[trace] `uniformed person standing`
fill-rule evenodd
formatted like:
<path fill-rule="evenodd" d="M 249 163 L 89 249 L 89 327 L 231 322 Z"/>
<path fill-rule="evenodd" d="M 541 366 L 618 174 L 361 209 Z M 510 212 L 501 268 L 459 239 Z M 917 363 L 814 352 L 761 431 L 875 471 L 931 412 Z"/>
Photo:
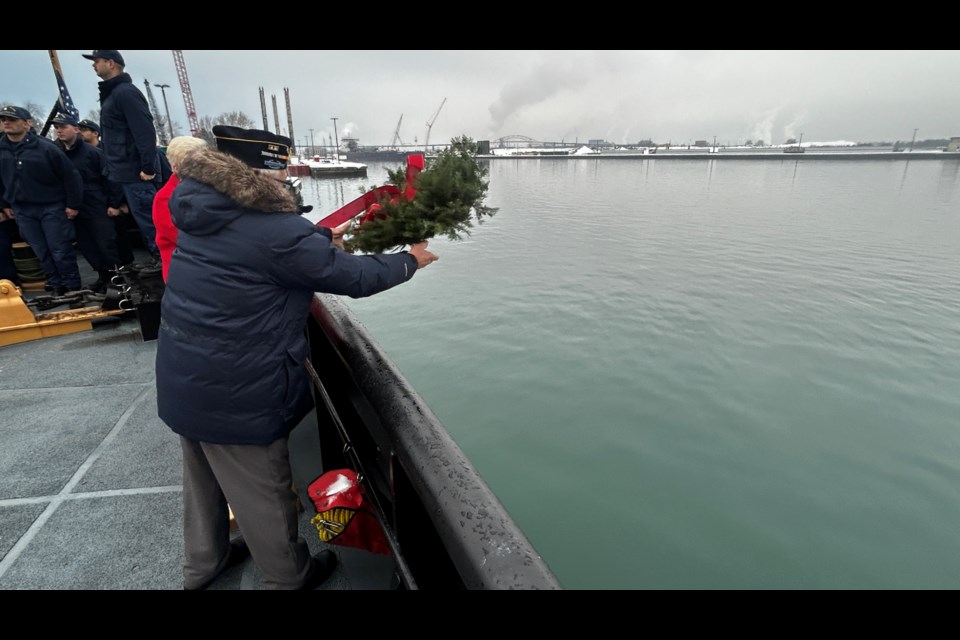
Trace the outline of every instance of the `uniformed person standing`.
<path fill-rule="evenodd" d="M 159 253 L 155 244 L 156 231 L 152 219 L 152 203 L 158 188 L 155 180 L 159 171 L 157 153 L 155 125 L 146 98 L 133 83 L 130 75 L 125 72 L 125 58 L 116 50 L 96 50 L 82 56 L 93 61 L 93 68 L 101 80 L 99 84 L 101 108 L 100 124 L 108 177 L 121 185 L 129 209 L 142 235 L 145 246 L 153 257 L 153 266 L 160 270 Z"/>
<path fill-rule="evenodd" d="M 80 174 L 83 181 L 83 203 L 74 221 L 76 231 L 77 247 L 99 276 L 98 280 L 89 286 L 93 291 L 104 292 L 110 280 L 112 271 L 122 264 L 118 255 L 116 225 L 107 210 L 119 208 L 123 196 L 122 187 L 108 180 L 105 174 L 103 153 L 100 149 L 85 142 L 80 133 L 78 120 L 73 115 L 58 113 L 52 121 L 56 132 L 57 144 L 66 154 Z"/>
<path fill-rule="evenodd" d="M 77 216 L 83 197 L 83 184 L 79 173 L 64 153 L 55 144 L 31 131 L 32 116 L 24 107 L 6 106 L 0 109 L 0 119 L 5 135 L 0 140 L 0 209 L 6 218 L 16 218 L 20 234 L 31 247 L 39 260 L 47 280 L 46 289 L 61 295 L 70 290 L 78 290 L 81 285 L 79 270 L 73 246 L 74 230 L 72 219 Z"/>

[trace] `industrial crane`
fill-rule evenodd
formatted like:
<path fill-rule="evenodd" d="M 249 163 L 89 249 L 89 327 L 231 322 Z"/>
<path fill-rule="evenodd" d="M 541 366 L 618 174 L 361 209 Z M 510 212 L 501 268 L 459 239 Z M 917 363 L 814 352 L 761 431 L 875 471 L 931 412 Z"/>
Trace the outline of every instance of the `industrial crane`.
<path fill-rule="evenodd" d="M 431 129 L 447 99 L 448 98 L 444 97 L 440 105 L 430 120 L 426 123 L 427 131 L 425 140 L 424 149 L 425 153 L 428 152 L 428 147 Z"/>
<path fill-rule="evenodd" d="M 182 50 L 173 50 L 173 56 L 184 99 L 191 134 L 195 137 L 202 137 L 198 119 L 183 57 Z"/>
<path fill-rule="evenodd" d="M 155 123 L 157 132 L 161 146 L 167 146 L 168 142 L 165 129 L 163 125 L 163 119 L 159 112 L 158 106 L 153 95 L 149 81 L 145 78 L 144 82 L 146 87 L 146 94 Z"/>
<path fill-rule="evenodd" d="M 404 144 L 400 137 L 399 133 L 403 117 L 402 113 L 397 125 L 391 145 L 392 147 L 397 148 L 398 144 L 402 146 Z"/>

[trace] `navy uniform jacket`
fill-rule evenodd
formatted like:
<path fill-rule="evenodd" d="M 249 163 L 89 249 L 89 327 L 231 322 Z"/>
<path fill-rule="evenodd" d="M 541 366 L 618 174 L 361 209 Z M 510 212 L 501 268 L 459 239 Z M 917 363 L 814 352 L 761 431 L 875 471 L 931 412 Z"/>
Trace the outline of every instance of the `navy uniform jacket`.
<path fill-rule="evenodd" d="M 157 171 L 153 181 L 156 186 L 158 191 L 163 187 L 172 175 L 172 168 L 166 156 L 165 152 L 158 147 L 156 156 L 157 158 Z"/>
<path fill-rule="evenodd" d="M 83 217 L 90 216 L 106 216 L 108 207 L 118 208 L 123 198 L 122 188 L 116 183 L 110 181 L 106 178 L 103 151 L 85 142 L 78 136 L 76 143 L 70 150 L 57 141 L 57 146 L 61 148 L 79 172 L 83 183 L 83 203 L 79 210 L 79 215 Z"/>
<path fill-rule="evenodd" d="M 119 76 L 99 83 L 101 107 L 101 140 L 105 154 L 108 178 L 120 184 L 140 182 L 140 171 L 150 175 L 156 174 L 156 132 L 153 119 L 145 97 L 133 84 L 129 74 L 124 73 Z"/>
<path fill-rule="evenodd" d="M 164 293 L 156 361 L 158 415 L 175 432 L 190 439 L 221 444 L 265 445 L 287 435 L 312 407 L 309 379 L 303 363 L 309 352 L 304 330 L 315 291 L 361 297 L 377 293 L 412 279 L 418 265 L 415 257 L 405 252 L 387 255 L 355 256 L 333 247 L 329 232 L 300 217 L 293 197 L 279 182 L 255 173 L 239 160 L 218 152 L 206 151 L 189 154 L 179 168 L 180 183 L 170 199 L 171 217 L 179 231 Z"/>
<path fill-rule="evenodd" d="M 83 198 L 83 187 L 80 175 L 74 166 L 60 148 L 51 141 L 28 132 L 21 141 L 15 144 L 5 135 L 0 136 L 0 209 L 9 207 L 16 211 L 18 205 L 42 205 L 63 202 L 67 208 L 80 209 Z"/>

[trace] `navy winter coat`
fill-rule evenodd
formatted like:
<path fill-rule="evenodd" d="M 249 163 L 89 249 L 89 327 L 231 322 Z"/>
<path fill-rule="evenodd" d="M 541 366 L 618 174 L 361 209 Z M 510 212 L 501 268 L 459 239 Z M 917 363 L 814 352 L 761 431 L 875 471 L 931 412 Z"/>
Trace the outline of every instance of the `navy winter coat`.
<path fill-rule="evenodd" d="M 358 257 L 332 247 L 329 230 L 319 228 L 297 214 L 294 199 L 279 182 L 255 173 L 238 160 L 218 152 L 204 151 L 189 155 L 178 168 L 181 182 L 170 199 L 171 218 L 179 230 L 163 298 L 156 366 L 158 415 L 175 432 L 190 439 L 221 444 L 268 444 L 288 434 L 312 407 L 309 380 L 303 363 L 308 354 L 305 325 L 315 291 L 361 297 L 378 293 L 411 279 L 418 265 L 410 253 Z"/>
<path fill-rule="evenodd" d="M 101 121 L 102 143 L 105 154 L 108 178 L 120 184 L 140 182 L 140 172 L 155 176 L 157 159 L 156 134 L 154 122 L 145 97 L 133 83 L 128 73 L 99 82 L 101 109 Z"/>
<path fill-rule="evenodd" d="M 121 186 L 106 179 L 103 154 L 101 149 L 85 142 L 78 136 L 76 144 L 72 148 L 68 149 L 60 142 L 55 143 L 67 156 L 79 172 L 83 185 L 83 203 L 79 210 L 79 217 L 107 217 L 107 207 L 119 207 L 123 199 L 123 194 Z"/>
<path fill-rule="evenodd" d="M 20 143 L 13 144 L 6 135 L 0 135 L 0 208 L 13 208 L 16 213 L 17 204 L 50 204 L 63 202 L 67 208 L 77 209 L 81 207 L 83 192 L 81 177 L 66 155 L 51 141 L 28 132 Z"/>

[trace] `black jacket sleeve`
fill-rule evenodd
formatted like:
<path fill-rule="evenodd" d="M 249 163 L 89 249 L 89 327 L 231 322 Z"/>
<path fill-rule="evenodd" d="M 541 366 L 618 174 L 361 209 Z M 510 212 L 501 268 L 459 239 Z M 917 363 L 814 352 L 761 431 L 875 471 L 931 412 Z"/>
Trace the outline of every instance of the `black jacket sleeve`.
<path fill-rule="evenodd" d="M 157 174 L 156 159 L 156 132 L 153 119 L 146 100 L 140 92 L 132 87 L 135 90 L 125 92 L 119 102 L 119 107 L 123 112 L 141 160 L 140 170 L 149 176 Z"/>
<path fill-rule="evenodd" d="M 76 167 L 67 155 L 54 144 L 49 144 L 42 147 L 49 158 L 54 170 L 64 178 L 65 207 L 77 210 L 82 209 L 84 191 L 82 178 Z"/>

